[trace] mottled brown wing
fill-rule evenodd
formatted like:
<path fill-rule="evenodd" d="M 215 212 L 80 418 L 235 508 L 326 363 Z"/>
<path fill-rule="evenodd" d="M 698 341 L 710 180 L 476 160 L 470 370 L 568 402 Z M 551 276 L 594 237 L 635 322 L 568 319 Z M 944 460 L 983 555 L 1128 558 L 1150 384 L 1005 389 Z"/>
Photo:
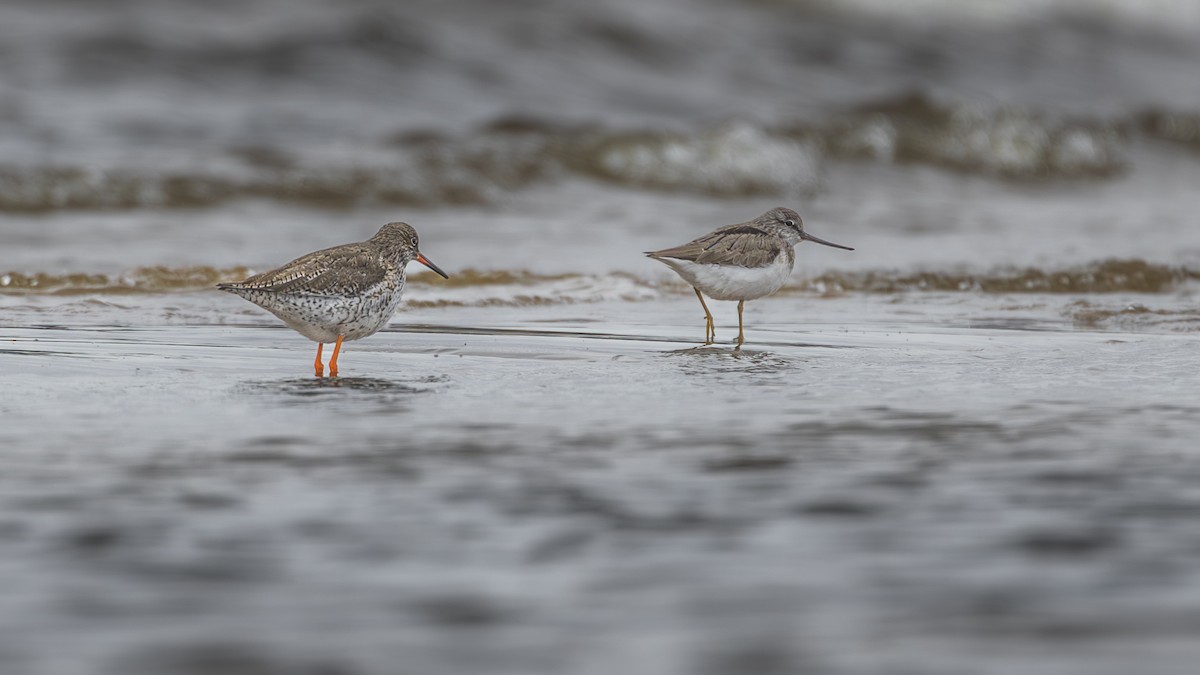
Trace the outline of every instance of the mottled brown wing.
<path fill-rule="evenodd" d="M 254 289 L 270 292 L 321 295 L 342 295 L 358 293 L 384 280 L 385 270 L 378 262 L 378 254 L 373 248 L 362 245 L 347 245 L 310 253 L 276 269 L 253 276 L 240 283 L 228 285 L 233 288 Z"/>
<path fill-rule="evenodd" d="M 783 249 L 784 243 L 778 237 L 751 225 L 740 224 L 721 228 L 709 234 L 687 243 L 676 247 L 650 252 L 649 256 L 680 259 L 702 264 L 724 264 L 755 268 L 768 266 L 777 259 Z"/>

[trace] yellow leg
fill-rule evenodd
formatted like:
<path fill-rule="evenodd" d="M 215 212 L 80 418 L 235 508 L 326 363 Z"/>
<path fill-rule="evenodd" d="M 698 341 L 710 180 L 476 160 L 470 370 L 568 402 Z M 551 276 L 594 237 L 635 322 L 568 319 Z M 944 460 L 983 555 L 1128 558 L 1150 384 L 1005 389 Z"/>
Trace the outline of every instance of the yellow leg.
<path fill-rule="evenodd" d="M 737 346 L 740 348 L 744 342 L 743 321 L 743 312 L 745 300 L 740 300 L 738 304 L 739 330 Z"/>
<path fill-rule="evenodd" d="M 330 373 L 331 377 L 337 377 L 338 375 L 337 361 L 343 341 L 343 336 L 339 335 L 335 344 L 335 347 L 329 363 Z"/>
<path fill-rule="evenodd" d="M 324 369 L 322 362 L 322 355 L 323 343 L 318 342 L 318 347 L 314 364 L 315 377 L 322 377 Z"/>
<path fill-rule="evenodd" d="M 702 295 L 698 289 L 693 288 L 704 310 L 706 317 L 705 345 L 712 344 L 715 340 L 715 324 L 712 316 L 706 304 Z"/>

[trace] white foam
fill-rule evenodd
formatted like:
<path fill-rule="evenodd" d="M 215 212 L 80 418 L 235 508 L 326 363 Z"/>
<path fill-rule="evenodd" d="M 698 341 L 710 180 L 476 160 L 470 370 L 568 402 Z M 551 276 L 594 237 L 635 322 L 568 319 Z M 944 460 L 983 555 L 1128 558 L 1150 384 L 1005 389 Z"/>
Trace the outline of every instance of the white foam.
<path fill-rule="evenodd" d="M 405 292 L 406 303 L 441 303 L 466 306 L 556 304 L 584 303 L 621 300 L 626 301 L 643 301 L 661 297 L 660 291 L 631 276 L 622 274 L 582 275 L 538 281 L 531 283 L 484 284 L 458 287 L 429 285 L 414 286 Z"/>

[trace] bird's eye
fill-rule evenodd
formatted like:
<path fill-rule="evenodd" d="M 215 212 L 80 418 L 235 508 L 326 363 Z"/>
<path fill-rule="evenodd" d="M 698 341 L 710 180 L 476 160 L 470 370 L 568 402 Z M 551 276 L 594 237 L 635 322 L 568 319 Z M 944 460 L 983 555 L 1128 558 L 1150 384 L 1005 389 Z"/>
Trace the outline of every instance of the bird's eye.
<path fill-rule="evenodd" d="M 414 236 L 410 240 L 413 247 L 417 247 L 418 245 L 418 238 Z"/>
<path fill-rule="evenodd" d="M 794 220 L 786 220 L 784 224 L 789 227 L 795 227 L 796 224 Z"/>

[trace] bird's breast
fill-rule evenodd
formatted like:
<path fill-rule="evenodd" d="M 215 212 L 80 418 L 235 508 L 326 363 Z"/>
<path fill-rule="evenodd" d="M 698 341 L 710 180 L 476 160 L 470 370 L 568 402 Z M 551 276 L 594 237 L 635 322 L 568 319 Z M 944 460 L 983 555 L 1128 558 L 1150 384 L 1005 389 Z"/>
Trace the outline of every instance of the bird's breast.
<path fill-rule="evenodd" d="M 768 265 L 761 267 L 744 267 L 735 265 L 703 264 L 675 259 L 660 259 L 673 268 L 687 281 L 706 295 L 716 300 L 730 301 L 741 300 L 751 300 L 772 294 L 784 285 L 792 272 L 794 260 L 782 251 L 779 256 Z"/>

